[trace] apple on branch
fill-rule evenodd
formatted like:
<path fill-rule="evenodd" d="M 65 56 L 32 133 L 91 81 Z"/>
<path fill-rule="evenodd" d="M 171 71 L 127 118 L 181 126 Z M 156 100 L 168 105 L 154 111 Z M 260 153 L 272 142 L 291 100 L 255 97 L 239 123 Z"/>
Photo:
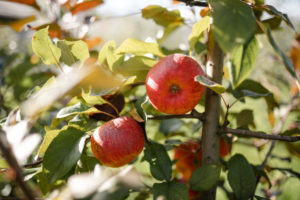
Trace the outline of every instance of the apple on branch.
<path fill-rule="evenodd" d="M 134 160 L 141 153 L 143 149 L 145 144 L 145 140 L 143 130 L 139 124 L 131 117 L 124 116 L 122 117 L 116 118 L 109 121 L 95 130 L 95 131 L 91 137 L 91 148 L 94 155 L 103 165 L 111 167 L 120 167 Z"/>
<path fill-rule="evenodd" d="M 199 83 L 194 81 L 194 77 L 199 75 L 203 75 L 205 74 L 201 67 L 195 60 L 188 56 L 181 54 L 174 54 L 166 57 L 161 60 L 155 65 L 149 71 L 146 78 L 146 88 L 149 99 L 153 106 L 158 110 L 164 113 L 171 114 L 182 114 L 186 113 L 190 111 L 196 106 L 203 95 L 205 90 L 205 86 Z"/>

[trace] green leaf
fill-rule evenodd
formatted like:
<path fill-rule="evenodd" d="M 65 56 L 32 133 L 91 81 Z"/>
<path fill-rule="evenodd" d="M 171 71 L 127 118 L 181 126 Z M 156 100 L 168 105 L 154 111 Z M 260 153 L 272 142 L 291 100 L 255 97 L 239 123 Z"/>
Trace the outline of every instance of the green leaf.
<path fill-rule="evenodd" d="M 207 50 L 207 45 L 201 42 L 197 41 L 195 45 L 194 44 L 194 49 L 196 53 L 196 54 L 200 54 L 205 51 Z"/>
<path fill-rule="evenodd" d="M 237 98 L 240 98 L 244 96 L 248 96 L 252 98 L 258 98 L 262 97 L 264 98 L 266 102 L 268 107 L 268 111 L 272 111 L 275 107 L 278 107 L 278 103 L 274 96 L 271 92 L 258 82 L 255 81 L 250 79 L 245 79 L 233 92 L 232 90 L 233 95 Z"/>
<path fill-rule="evenodd" d="M 89 115 L 76 114 L 68 123 L 68 124 L 73 126 L 81 130 L 85 131 L 89 131 L 93 129 L 97 128 L 97 121 L 95 120 L 91 120 L 89 116 Z"/>
<path fill-rule="evenodd" d="M 231 75 L 233 86 L 236 87 L 244 80 L 245 80 L 252 70 L 254 66 L 256 60 L 258 49 L 258 45 L 257 41 L 255 37 L 253 37 L 249 42 L 236 48 L 233 52 L 232 56 Z"/>
<path fill-rule="evenodd" d="M 161 131 L 159 132 L 165 133 L 163 134 L 167 136 L 170 133 L 172 133 L 176 131 L 183 125 L 183 121 L 180 119 L 175 118 L 173 119 L 166 119 L 161 121 L 159 130 Z"/>
<path fill-rule="evenodd" d="M 262 24 L 267 27 L 268 26 L 270 26 L 271 30 L 278 29 L 280 26 L 282 19 L 278 17 L 274 17 L 261 21 Z M 258 26 L 256 32 L 257 33 L 263 33 L 265 32 L 261 29 L 262 28 Z"/>
<path fill-rule="evenodd" d="M 37 182 L 38 185 L 40 190 L 41 190 L 44 195 L 46 195 L 51 189 L 51 185 L 50 185 L 46 176 L 45 173 L 43 173 L 42 171 L 40 172 L 35 175 Z"/>
<path fill-rule="evenodd" d="M 174 180 L 170 182 L 156 183 L 154 184 L 152 189 L 153 193 L 154 199 L 158 199 L 175 200 L 188 200 L 189 195 L 187 186 L 183 183 L 176 182 L 175 180 Z"/>
<path fill-rule="evenodd" d="M 60 132 L 61 131 L 57 129 L 55 130 L 46 131 L 45 136 L 44 134 L 44 139 L 41 146 L 40 147 L 38 152 L 38 156 L 41 157 L 44 155 L 49 146 L 53 140 Z"/>
<path fill-rule="evenodd" d="M 133 54 L 138 55 L 149 53 L 150 53 L 159 57 L 165 57 L 165 56 L 157 43 L 149 43 L 138 40 L 132 38 L 128 38 L 130 39 L 125 40 L 116 51 L 115 53 L 118 54 L 125 54 L 129 53 Z"/>
<path fill-rule="evenodd" d="M 82 98 L 87 104 L 92 106 L 96 104 L 101 104 L 106 103 L 106 99 L 105 101 L 101 96 L 106 95 L 112 92 L 115 89 L 104 90 L 106 91 L 101 91 L 98 93 L 94 95 L 93 93 L 92 95 L 93 91 L 94 90 L 89 89 L 91 90 L 86 91 L 82 90 L 81 98 L 82 96 Z"/>
<path fill-rule="evenodd" d="M 266 32 L 269 41 L 275 51 L 281 58 L 285 67 L 292 76 L 293 77 L 297 80 L 298 80 L 297 76 L 294 70 L 292 61 L 290 60 L 280 48 L 275 41 L 271 33 L 271 30 L 269 26 L 268 26 L 267 30 L 267 34 Z"/>
<path fill-rule="evenodd" d="M 146 94 L 145 96 L 141 97 L 136 101 L 134 105 L 139 115 L 143 120 L 147 121 L 147 115 L 144 109 L 144 106 L 145 104 L 148 100 Z"/>
<path fill-rule="evenodd" d="M 255 195 L 255 197 L 254 195 L 255 199 L 260 200 L 269 200 L 269 198 L 262 197 Z"/>
<path fill-rule="evenodd" d="M 240 128 L 244 128 L 248 129 L 248 126 L 251 125 L 255 128 L 256 127 L 255 125 L 253 113 L 253 110 L 245 109 L 241 111 L 240 111 L 236 117 L 238 127 Z"/>
<path fill-rule="evenodd" d="M 115 71 L 115 66 L 117 66 L 124 61 L 124 57 L 123 55 L 119 55 L 115 54 L 116 48 L 116 42 L 112 40 L 105 43 L 105 44 L 102 48 L 98 56 L 98 60 L 100 64 L 105 64 L 109 67 L 111 71 Z"/>
<path fill-rule="evenodd" d="M 253 12 L 251 7 L 244 2 L 237 0 L 224 0 L 220 1 L 210 0 L 208 1 L 211 5 L 213 10 L 212 14 L 213 20 L 213 25 L 212 27 L 217 41 L 221 48 L 226 52 L 231 52 L 235 47 L 246 43 L 251 37 L 253 35 L 256 28 L 256 19 Z"/>
<path fill-rule="evenodd" d="M 256 175 L 257 176 L 264 177 L 268 183 L 269 184 L 269 188 L 273 187 L 272 186 L 272 184 L 266 172 L 263 167 L 262 168 L 259 164 L 258 166 L 253 166 L 254 171 Z"/>
<path fill-rule="evenodd" d="M 205 164 L 198 168 L 193 172 L 189 181 L 190 186 L 192 190 L 201 191 L 209 190 L 211 188 L 216 185 L 219 179 L 221 171 L 221 169 L 220 165 L 212 164 Z"/>
<path fill-rule="evenodd" d="M 88 172 L 92 173 L 94 171 L 95 165 L 99 163 L 99 161 L 94 157 L 92 157 L 82 154 L 80 158 L 80 161 L 78 162 L 77 171 L 81 173 L 84 172 Z"/>
<path fill-rule="evenodd" d="M 210 21 L 210 17 L 208 16 L 206 16 L 203 18 L 198 22 L 193 25 L 192 32 L 189 36 L 190 51 L 195 47 L 195 43 L 196 44 L 198 40 L 199 41 L 201 34 L 209 27 Z"/>
<path fill-rule="evenodd" d="M 294 25 L 293 25 L 288 16 L 288 15 L 279 11 L 274 7 L 270 5 L 264 5 L 263 7 L 268 13 L 276 16 L 280 18 L 285 21 L 287 25 L 291 27 L 296 32 Z"/>
<path fill-rule="evenodd" d="M 292 128 L 294 129 L 290 129 L 283 132 L 282 135 L 286 135 L 290 136 L 295 135 L 300 135 L 300 128 Z"/>
<path fill-rule="evenodd" d="M 143 9 L 142 10 L 142 17 L 146 19 L 153 19 L 156 23 L 157 24 L 162 26 L 165 27 L 169 26 L 171 24 L 175 24 L 182 25 L 184 22 L 184 18 L 181 17 L 180 14 L 179 10 L 175 10 L 169 11 L 167 9 L 157 5 L 150 5 Z"/>
<path fill-rule="evenodd" d="M 43 161 L 43 170 L 47 173 L 47 177 L 49 178 L 50 183 L 52 183 L 66 174 L 76 163 L 79 159 L 81 155 L 83 148 L 84 148 L 85 134 L 84 132 L 70 126 L 69 128 L 60 132 L 53 140 L 49 146 L 45 154 Z"/>
<path fill-rule="evenodd" d="M 142 16 L 146 19 L 153 19 L 155 22 L 157 24 L 164 27 L 164 32 L 162 37 L 157 40 L 160 44 L 175 30 L 179 27 L 184 24 L 184 18 L 181 17 L 180 14 L 179 10 L 175 10 L 169 11 L 167 9 L 157 5 L 150 5 L 143 9 L 142 10 Z"/>
<path fill-rule="evenodd" d="M 267 97 L 272 95 L 272 93 L 260 93 L 254 92 L 250 90 L 241 90 L 244 96 L 252 97 L 254 98 Z"/>
<path fill-rule="evenodd" d="M 32 46 L 34 53 L 41 57 L 44 63 L 49 65 L 54 64 L 56 65 L 60 63 L 59 62 L 61 54 L 61 50 L 54 44 L 53 43 L 48 34 L 48 26 L 47 28 L 41 29 L 34 34 L 33 37 L 32 42 Z"/>
<path fill-rule="evenodd" d="M 96 108 L 82 104 L 81 102 L 80 102 L 76 104 L 71 106 L 65 107 L 58 112 L 56 116 L 56 118 L 64 118 L 68 117 L 72 115 L 83 114 L 88 114 L 94 112 L 100 112 Z"/>
<path fill-rule="evenodd" d="M 86 43 L 80 40 L 76 41 L 72 41 L 62 40 L 57 43 L 57 45 L 61 50 L 61 56 L 60 60 L 66 64 L 70 66 L 77 62 L 79 60 L 80 60 L 82 64 L 88 57 L 89 59 L 89 52 L 88 47 Z"/>
<path fill-rule="evenodd" d="M 172 164 L 170 159 L 163 145 L 160 144 L 155 142 L 147 142 L 145 146 L 144 155 L 146 160 L 150 165 L 150 169 L 152 176 L 158 180 L 165 180 L 169 181 L 171 178 L 172 168 Z"/>
<path fill-rule="evenodd" d="M 219 94 L 221 94 L 225 92 L 226 90 L 223 86 L 210 80 L 203 76 L 196 76 L 195 78 L 195 82 L 196 81 L 205 86 L 209 88 L 215 92 Z"/>
<path fill-rule="evenodd" d="M 228 165 L 228 180 L 230 185 L 238 200 L 246 200 L 253 196 L 255 191 L 256 185 L 256 177 L 253 169 L 244 156 L 240 154 L 236 154 L 229 160 Z"/>
<path fill-rule="evenodd" d="M 8 168 L 9 166 L 6 162 L 1 156 L 0 158 L 0 168 Z"/>
<path fill-rule="evenodd" d="M 151 68 L 153 66 L 159 61 L 156 60 L 148 57 L 140 56 L 135 56 L 128 59 L 128 60 L 122 63 L 114 68 L 114 71 L 122 74 L 127 77 L 130 76 L 137 76 L 136 79 L 136 81 L 140 81 L 144 82 L 146 78 L 148 72 Z"/>

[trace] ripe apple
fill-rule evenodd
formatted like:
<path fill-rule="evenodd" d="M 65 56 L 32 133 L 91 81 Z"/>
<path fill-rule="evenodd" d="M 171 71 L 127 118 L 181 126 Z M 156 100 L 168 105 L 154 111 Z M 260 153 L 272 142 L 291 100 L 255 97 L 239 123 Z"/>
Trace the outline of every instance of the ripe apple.
<path fill-rule="evenodd" d="M 190 188 L 189 189 L 189 185 L 187 185 L 188 187 L 189 198 L 187 199 L 192 200 L 196 200 L 200 198 L 198 197 L 202 194 L 201 193 L 200 191 L 195 191 Z M 184 179 L 176 179 L 176 181 L 180 183 L 184 182 L 182 183 L 188 184 L 186 183 L 189 182 Z"/>
<path fill-rule="evenodd" d="M 150 69 L 147 75 L 146 80 L 146 88 L 149 99 L 153 106 L 158 110 L 165 113 L 170 114 L 183 114 L 193 109 L 197 104 L 203 95 L 206 86 L 204 86 L 194 80 L 194 76 L 203 75 L 205 74 L 200 66 L 195 60 L 188 56 L 181 54 L 174 54 L 165 57 Z"/>
<path fill-rule="evenodd" d="M 177 160 L 176 164 L 176 170 L 183 175 L 183 179 L 185 180 L 189 180 L 192 173 L 195 169 L 201 166 L 201 156 L 202 154 L 200 144 L 198 141 L 192 140 L 179 145 L 174 151 L 174 159 Z"/>
<path fill-rule="evenodd" d="M 190 140 L 180 145 L 174 149 L 174 159 L 177 160 L 176 164 L 176 170 L 183 175 L 183 179 L 187 181 L 189 180 L 192 173 L 197 168 L 201 166 L 201 158 L 202 154 L 201 147 L 199 142 L 194 140 Z M 223 158 L 231 152 L 231 150 L 232 144 L 226 142 L 225 138 L 220 137 L 220 146 L 219 155 Z"/>
<path fill-rule="evenodd" d="M 145 141 L 143 130 L 139 124 L 131 117 L 123 116 L 109 121 L 104 124 L 97 129 L 95 131 L 91 137 L 91 147 L 92 151 L 95 156 L 103 165 L 111 167 L 119 167 L 124 165 L 132 161 L 140 154 L 144 147 Z"/>
<path fill-rule="evenodd" d="M 230 154 L 232 148 L 232 144 L 227 142 L 225 138 L 221 137 L 220 140 L 220 152 L 219 150 L 220 154 L 220 157 L 224 158 L 225 157 L 229 154 Z"/>

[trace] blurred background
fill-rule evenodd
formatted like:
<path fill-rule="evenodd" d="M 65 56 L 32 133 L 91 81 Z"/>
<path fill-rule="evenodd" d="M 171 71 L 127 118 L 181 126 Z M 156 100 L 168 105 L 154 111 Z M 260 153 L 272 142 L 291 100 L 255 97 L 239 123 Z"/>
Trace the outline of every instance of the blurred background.
<path fill-rule="evenodd" d="M 165 49 L 189 51 L 188 37 L 191 33 L 193 24 L 201 19 L 200 13 L 203 8 L 197 7 L 190 7 L 182 3 L 169 0 L 106 0 L 98 5 L 82 12 L 72 7 L 72 0 L 38 0 L 26 1 L 27 5 L 16 3 L 21 1 L 16 0 L 10 1 L 0 0 L 0 122 L 5 119 L 9 112 L 23 102 L 35 91 L 35 87 L 41 86 L 51 77 L 60 73 L 58 67 L 43 64 L 32 51 L 31 42 L 33 34 L 39 29 L 49 25 L 50 35 L 54 40 L 66 38 L 81 39 L 87 43 L 91 52 L 98 52 L 107 41 L 114 40 L 119 46 L 126 38 L 133 38 L 148 42 L 157 41 L 164 34 L 164 28 L 153 21 L 142 18 L 141 10 L 149 5 L 160 5 L 170 10 L 179 10 L 181 15 L 185 19 L 185 23 L 169 35 L 161 44 Z M 293 94 L 295 88 L 286 71 L 275 54 L 265 35 L 258 35 L 259 51 L 255 67 L 250 76 L 272 92 L 282 105 L 287 104 Z M 265 4 L 272 5 L 280 11 L 288 15 L 295 28 L 296 32 L 283 22 L 272 32 L 276 41 L 284 52 L 289 56 L 297 34 L 300 30 L 300 0 L 265 0 Z M 245 105 L 239 103 L 230 111 L 238 113 L 244 109 L 253 109 L 253 113 L 257 130 L 270 132 L 272 128 L 271 123 L 261 123 L 268 120 L 267 112 L 260 112 L 266 109 L 266 104 L 264 100 L 247 100 Z M 251 164 L 259 164 L 263 155 L 256 148 L 241 144 L 235 144 L 232 154 L 237 153 L 245 153 Z M 300 195 L 300 184 L 298 179 L 293 178 L 285 182 L 282 187 L 286 189 L 278 199 L 297 199 Z M 283 162 L 279 159 L 270 161 L 275 166 L 288 167 L 299 169 L 300 161 L 297 154 L 290 163 Z M 290 156 L 284 144 L 279 144 L 274 153 L 283 157 Z M 299 124 L 296 114 L 290 114 L 287 124 Z M 158 132 L 157 123 L 152 126 L 150 121 L 149 132 Z M 41 133 L 43 133 L 43 126 L 50 122 L 44 121 L 39 123 Z M 225 80 L 229 79 L 228 71 L 225 70 Z M 264 13 L 262 18 L 269 19 L 269 15 Z M 162 134 L 157 138 L 163 138 Z"/>

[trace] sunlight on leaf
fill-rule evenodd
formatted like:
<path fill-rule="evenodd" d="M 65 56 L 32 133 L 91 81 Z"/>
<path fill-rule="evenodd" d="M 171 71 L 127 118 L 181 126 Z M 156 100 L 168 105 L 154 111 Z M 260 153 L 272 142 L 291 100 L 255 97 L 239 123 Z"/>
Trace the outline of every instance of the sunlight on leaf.
<path fill-rule="evenodd" d="M 155 183 L 153 186 L 153 193 L 154 199 L 158 199 L 175 200 L 188 200 L 189 198 L 189 194 L 187 186 L 183 183 L 177 182 L 174 180 L 170 182 Z"/>
<path fill-rule="evenodd" d="M 51 65 L 52 64 L 59 65 L 59 60 L 61 55 L 61 51 L 52 41 L 49 36 L 48 31 L 48 27 L 47 27 L 36 32 L 33 37 L 32 42 L 32 46 L 33 50 L 37 55 L 41 57 L 44 63 L 47 64 Z"/>
<path fill-rule="evenodd" d="M 79 94 L 83 88 L 87 89 L 91 87 L 96 90 L 106 90 L 118 87 L 122 85 L 123 78 L 114 75 L 104 69 L 103 67 L 92 64 L 85 64 L 81 69 L 74 68 L 67 73 L 59 75 L 56 79 L 56 81 L 51 82 L 48 86 L 32 95 L 29 99 L 22 104 L 22 108 L 26 117 L 33 117 L 42 112 L 50 108 L 51 105 L 57 101 L 62 97 L 68 93 Z"/>
<path fill-rule="evenodd" d="M 157 43 L 151 43 L 145 42 L 131 38 L 130 38 L 126 40 L 125 40 L 116 51 L 115 53 L 118 54 L 123 54 L 130 53 L 138 55 L 143 54 L 150 53 L 159 57 L 165 57 L 165 56 Z"/>
<path fill-rule="evenodd" d="M 45 133 L 43 141 L 40 147 L 38 152 L 38 156 L 40 157 L 44 156 L 44 154 L 49 146 L 50 144 L 57 135 L 59 134 L 60 130 L 56 129 L 54 130 L 50 130 Z"/>
<path fill-rule="evenodd" d="M 213 31 L 218 42 L 221 48 L 226 52 L 230 52 L 237 46 L 246 43 L 254 33 L 256 26 L 256 19 L 251 7 L 244 2 L 239 0 L 224 0 L 220 1 L 208 0 L 212 7 L 213 27 Z"/>
<path fill-rule="evenodd" d="M 57 45 L 61 50 L 61 61 L 70 66 L 76 63 L 77 60 L 80 60 L 82 64 L 86 59 L 90 58 L 89 57 L 89 52 L 88 47 L 86 43 L 80 40 L 74 41 L 60 40 L 62 41 L 58 41 Z"/>
<path fill-rule="evenodd" d="M 85 138 L 85 133 L 77 129 L 72 127 L 68 127 L 68 129 L 62 130 L 52 141 L 46 151 L 43 161 L 43 170 L 46 172 L 50 182 L 51 183 L 60 178 L 68 172 L 79 159 L 83 150 L 86 137 Z"/>
<path fill-rule="evenodd" d="M 211 19 L 209 16 L 207 16 L 203 18 L 198 22 L 193 25 L 192 32 L 189 36 L 190 50 L 191 51 L 194 47 L 196 43 L 200 38 L 201 35 L 209 26 Z"/>
<path fill-rule="evenodd" d="M 195 78 L 195 82 L 196 81 L 205 86 L 209 88 L 215 92 L 219 94 L 221 94 L 225 92 L 226 90 L 223 86 L 210 80 L 203 76 L 196 76 Z"/>
<path fill-rule="evenodd" d="M 249 42 L 242 46 L 238 47 L 233 51 L 232 58 L 231 73 L 231 77 L 233 84 L 234 87 L 237 87 L 242 81 L 246 79 L 251 72 L 254 67 L 258 51 L 258 45 L 257 41 L 255 37 L 253 37 Z"/>

